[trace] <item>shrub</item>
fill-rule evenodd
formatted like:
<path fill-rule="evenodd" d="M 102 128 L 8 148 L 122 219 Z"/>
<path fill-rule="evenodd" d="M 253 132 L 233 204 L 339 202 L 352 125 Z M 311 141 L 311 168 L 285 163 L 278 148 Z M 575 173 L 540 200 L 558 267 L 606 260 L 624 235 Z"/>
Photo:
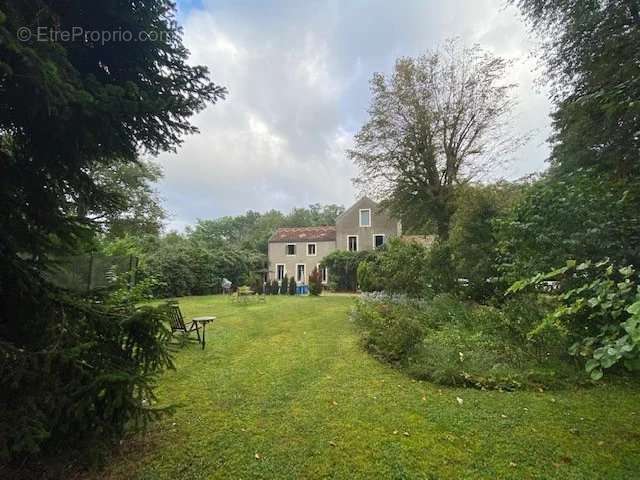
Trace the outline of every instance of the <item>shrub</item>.
<path fill-rule="evenodd" d="M 168 345 L 172 334 L 165 326 L 166 316 L 165 307 L 144 307 L 134 310 L 124 305 L 112 305 L 109 298 L 90 300 L 59 294 L 38 299 L 41 313 L 60 320 L 54 329 L 29 328 L 27 319 L 17 319 L 23 326 L 14 325 L 13 338 L 20 336 L 21 330 L 28 330 L 29 342 L 19 349 L 7 341 L 0 341 L 0 385 L 5 403 L 0 416 L 0 430 L 6 434 L 0 444 L 0 458 L 19 457 L 55 449 L 59 446 L 81 445 L 88 448 L 118 439 L 127 427 L 140 427 L 163 412 L 152 405 L 155 401 L 153 389 L 160 371 L 172 366 Z"/>
<path fill-rule="evenodd" d="M 283 294 L 288 294 L 289 290 L 289 280 L 286 274 L 284 276 L 281 283 L 280 289 L 280 293 Z"/>
<path fill-rule="evenodd" d="M 362 339 L 364 347 L 380 359 L 391 362 L 399 362 L 413 352 L 422 341 L 424 333 L 424 328 L 417 311 L 409 306 L 401 303 L 389 303 L 369 298 L 365 298 L 358 301 L 351 314 L 353 321 L 362 329 Z"/>
<path fill-rule="evenodd" d="M 382 283 L 378 277 L 372 262 L 366 260 L 359 263 L 357 270 L 357 282 L 361 291 L 366 292 L 370 292 L 383 290 Z"/>
<path fill-rule="evenodd" d="M 521 320 L 509 316 L 524 309 L 524 305 L 516 305 L 515 299 L 507 310 L 463 302 L 451 294 L 437 295 L 432 300 L 416 300 L 403 295 L 378 294 L 362 295 L 352 312 L 352 318 L 360 329 L 364 347 L 371 353 L 382 360 L 392 363 L 416 378 L 451 385 L 512 390 L 525 387 L 558 386 L 577 382 L 583 378 L 578 370 L 565 357 L 563 348 L 554 348 L 555 343 L 534 343 L 521 333 L 540 320 L 543 315 L 540 310 Z M 527 324 L 516 328 L 517 334 L 505 327 L 520 322 Z"/>
<path fill-rule="evenodd" d="M 227 247 L 220 247 L 213 250 L 177 234 L 170 234 L 160 240 L 152 251 L 148 253 L 144 263 L 149 274 L 157 278 L 160 283 L 155 292 L 156 296 L 171 297 L 205 294 L 219 292 L 222 278 L 227 278 L 235 285 L 256 285 L 251 271 L 262 266 L 263 256 L 254 252 Z"/>
<path fill-rule="evenodd" d="M 296 290 L 297 284 L 294 277 L 291 277 L 290 281 L 289 279 L 289 292 L 287 292 L 291 295 L 295 295 L 296 294 Z"/>
<path fill-rule="evenodd" d="M 273 295 L 277 295 L 279 292 L 280 287 L 279 286 L 278 281 L 274 279 L 271 283 L 270 293 Z"/>
<path fill-rule="evenodd" d="M 398 239 L 391 239 L 383 250 L 377 252 L 376 256 L 372 258 L 372 277 L 380 282 L 385 292 L 392 293 L 401 293 L 415 297 L 424 295 L 427 291 L 428 285 L 426 274 L 428 266 L 428 249 L 422 245 L 412 242 L 405 242 Z"/>
<path fill-rule="evenodd" d="M 312 270 L 312 271 L 309 277 L 309 293 L 314 296 L 320 295 L 322 291 L 322 280 L 321 275 L 317 267 Z"/>
<path fill-rule="evenodd" d="M 321 263 L 321 267 L 327 267 L 330 273 L 332 289 L 338 291 L 356 291 L 357 287 L 357 273 L 358 265 L 363 261 L 375 257 L 376 252 L 363 251 L 355 252 L 336 250 L 325 257 Z"/>
<path fill-rule="evenodd" d="M 256 277 L 253 288 L 254 292 L 257 294 L 261 295 L 265 293 L 265 283 L 262 277 L 260 277 L 262 276 Z"/>
<path fill-rule="evenodd" d="M 627 180 L 613 179 L 589 169 L 579 169 L 573 173 L 561 175 L 550 173 L 529 187 L 523 197 L 507 215 L 496 222 L 496 234 L 499 241 L 500 267 L 502 274 L 510 284 L 523 278 L 531 277 L 540 272 L 548 272 L 572 259 L 592 259 L 596 261 L 608 258 L 618 265 L 640 265 L 640 182 L 634 179 Z"/>
<path fill-rule="evenodd" d="M 508 290 L 511 294 L 527 288 L 538 287 L 550 280 L 560 281 L 559 288 L 553 292 L 558 301 L 556 308 L 541 321 L 529 334 L 532 339 L 549 332 L 564 332 L 574 341 L 569 350 L 572 355 L 586 359 L 585 367 L 595 381 L 603 377 L 604 370 L 620 364 L 628 370 L 640 370 L 640 277 L 632 266 L 617 268 L 608 261 L 603 261 L 595 264 L 589 261 L 579 264 L 571 260 L 566 266 L 545 274 L 539 274 L 529 279 L 517 282 Z"/>
<path fill-rule="evenodd" d="M 504 292 L 508 286 L 498 281 L 497 257 L 498 255 L 495 220 L 505 213 L 515 202 L 524 187 L 503 182 L 498 184 L 489 186 L 467 185 L 460 188 L 456 194 L 456 210 L 451 219 L 448 238 L 446 244 L 449 250 L 450 260 L 446 266 L 454 275 L 455 279 L 464 278 L 467 282 L 463 289 L 458 285 L 451 285 L 467 298 L 482 302 Z"/>

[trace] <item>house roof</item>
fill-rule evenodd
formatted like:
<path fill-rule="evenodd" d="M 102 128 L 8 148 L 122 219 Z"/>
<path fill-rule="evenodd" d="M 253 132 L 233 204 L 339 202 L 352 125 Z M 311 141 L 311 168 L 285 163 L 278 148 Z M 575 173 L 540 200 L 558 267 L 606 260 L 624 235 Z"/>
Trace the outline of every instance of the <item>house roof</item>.
<path fill-rule="evenodd" d="M 336 238 L 336 230 L 335 226 L 321 226 L 317 227 L 303 227 L 281 228 L 277 229 L 275 233 L 271 237 L 269 241 L 272 242 L 289 242 L 312 241 L 334 241 Z"/>

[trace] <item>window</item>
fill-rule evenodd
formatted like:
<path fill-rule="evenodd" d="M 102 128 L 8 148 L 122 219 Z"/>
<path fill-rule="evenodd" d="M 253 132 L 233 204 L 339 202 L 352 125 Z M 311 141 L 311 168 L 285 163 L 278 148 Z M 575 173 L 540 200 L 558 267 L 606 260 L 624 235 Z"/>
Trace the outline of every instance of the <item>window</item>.
<path fill-rule="evenodd" d="M 296 267 L 296 281 L 299 282 L 304 283 L 306 278 L 305 271 L 305 264 L 297 264 Z"/>
<path fill-rule="evenodd" d="M 374 248 L 378 248 L 382 246 L 384 244 L 384 240 L 385 238 L 384 234 L 377 234 L 375 235 L 374 236 Z"/>
<path fill-rule="evenodd" d="M 308 243 L 307 246 L 307 255 L 310 256 L 316 256 L 316 243 Z"/>
<path fill-rule="evenodd" d="M 358 237 L 356 236 L 348 236 L 348 250 L 351 251 L 358 251 Z"/>
<path fill-rule="evenodd" d="M 287 244 L 286 247 L 286 255 L 290 256 L 294 256 L 296 253 L 296 245 L 294 244 Z"/>
<path fill-rule="evenodd" d="M 321 278 L 321 282 L 324 284 L 326 284 L 328 280 L 328 271 L 327 267 L 322 267 L 321 269 L 320 267 Z"/>
<path fill-rule="evenodd" d="M 359 226 L 362 227 L 370 227 L 371 225 L 371 210 L 369 209 L 360 209 L 359 212 Z"/>
<path fill-rule="evenodd" d="M 276 279 L 280 282 L 283 278 L 286 272 L 285 269 L 285 264 L 276 264 Z"/>

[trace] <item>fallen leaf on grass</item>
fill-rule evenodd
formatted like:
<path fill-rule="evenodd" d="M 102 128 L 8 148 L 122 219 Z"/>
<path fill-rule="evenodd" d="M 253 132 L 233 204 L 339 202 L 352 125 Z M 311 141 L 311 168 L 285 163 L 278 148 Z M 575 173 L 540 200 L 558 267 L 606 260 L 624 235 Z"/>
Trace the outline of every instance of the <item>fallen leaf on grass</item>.
<path fill-rule="evenodd" d="M 517 463 L 513 462 L 510 462 L 509 465 L 511 467 L 517 467 Z"/>
<path fill-rule="evenodd" d="M 337 446 L 335 442 L 333 441 L 329 441 L 329 445 L 333 447 L 336 447 Z"/>
<path fill-rule="evenodd" d="M 394 435 L 398 434 L 398 430 L 394 430 L 393 433 Z"/>
<path fill-rule="evenodd" d="M 426 396 L 422 396 L 422 401 L 426 401 Z"/>
<path fill-rule="evenodd" d="M 337 406 L 338 404 L 334 399 L 332 402 L 332 405 Z"/>
<path fill-rule="evenodd" d="M 456 400 L 460 406 L 461 405 L 465 402 L 464 401 L 462 398 L 458 397 L 456 397 Z"/>
<path fill-rule="evenodd" d="M 261 459 L 261 455 L 259 453 L 255 453 L 255 459 L 259 460 Z"/>
<path fill-rule="evenodd" d="M 407 437 L 410 436 L 409 432 L 405 432 L 407 431 L 403 432 L 403 435 Z"/>

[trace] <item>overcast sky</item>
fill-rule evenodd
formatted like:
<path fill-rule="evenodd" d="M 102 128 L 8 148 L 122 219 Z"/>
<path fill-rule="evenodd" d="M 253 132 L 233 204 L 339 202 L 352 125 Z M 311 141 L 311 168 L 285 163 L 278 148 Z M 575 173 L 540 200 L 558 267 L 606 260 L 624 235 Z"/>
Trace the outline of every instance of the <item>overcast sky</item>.
<path fill-rule="evenodd" d="M 517 61 L 510 74 L 518 84 L 517 130 L 533 134 L 528 144 L 514 154 L 513 162 L 499 174 L 510 179 L 544 169 L 548 150 L 545 141 L 549 134 L 549 104 L 546 92 L 537 85 L 536 60 L 531 56 L 534 43 L 515 7 L 506 6 L 504 0 L 296 1 L 291 2 L 179 0 L 179 20 L 184 29 L 184 41 L 192 55 L 191 62 L 208 65 L 214 82 L 228 87 L 229 96 L 193 118 L 202 133 L 187 137 L 177 154 L 163 154 L 158 158 L 166 176 L 158 188 L 171 217 L 169 228 L 181 230 L 199 218 L 212 218 L 274 208 L 284 211 L 314 203 L 336 203 L 348 206 L 357 194 L 350 181 L 358 172 L 343 153 L 364 121 L 369 101 L 369 80 L 374 72 L 390 72 L 399 56 L 416 56 L 456 35 L 467 44 L 477 43 L 497 54 Z"/>

